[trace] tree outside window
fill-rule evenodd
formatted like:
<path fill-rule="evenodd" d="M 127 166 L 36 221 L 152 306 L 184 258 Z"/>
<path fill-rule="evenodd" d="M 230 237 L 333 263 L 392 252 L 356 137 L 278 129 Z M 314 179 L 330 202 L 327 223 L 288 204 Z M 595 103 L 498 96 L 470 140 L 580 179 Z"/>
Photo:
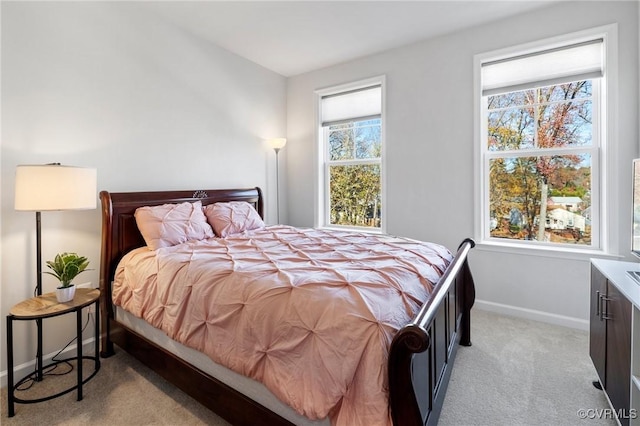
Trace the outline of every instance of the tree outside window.
<path fill-rule="evenodd" d="M 593 86 L 595 80 L 580 81 L 506 93 L 486 97 L 487 112 L 486 117 L 487 144 L 485 148 L 489 168 L 488 181 L 489 237 L 517 240 L 532 240 L 556 243 L 591 245 L 591 216 L 592 164 L 595 146 L 592 114 L 594 106 Z"/>
<path fill-rule="evenodd" d="M 381 148 L 381 119 L 355 121 L 325 127 L 328 153 L 327 170 L 329 178 L 329 224 L 358 227 L 380 228 L 382 202 L 381 197 L 381 176 L 380 172 Z"/>

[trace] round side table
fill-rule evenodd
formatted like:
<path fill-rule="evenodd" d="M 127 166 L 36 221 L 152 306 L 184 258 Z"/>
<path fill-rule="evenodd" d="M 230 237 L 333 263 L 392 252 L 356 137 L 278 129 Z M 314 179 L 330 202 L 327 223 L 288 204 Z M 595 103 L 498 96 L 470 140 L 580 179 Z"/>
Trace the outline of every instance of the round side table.
<path fill-rule="evenodd" d="M 77 400 L 79 401 L 83 399 L 82 385 L 95 376 L 100 369 L 99 346 L 100 335 L 99 330 L 99 303 L 100 291 L 96 289 L 78 288 L 72 301 L 60 303 L 56 299 L 55 292 L 48 293 L 25 300 L 14 306 L 7 317 L 7 359 L 8 381 L 8 417 L 14 416 L 15 412 L 14 403 L 34 403 L 46 401 L 63 395 L 77 389 Z M 20 321 L 35 320 L 39 327 L 42 327 L 42 320 L 66 314 L 76 312 L 77 354 L 75 358 L 69 358 L 62 360 L 56 361 L 46 366 L 42 366 L 42 343 L 39 338 L 37 351 L 36 370 L 14 385 L 13 346 L 13 321 L 20 320 Z M 58 393 L 37 399 L 20 399 L 15 396 L 15 389 L 30 378 L 41 382 L 43 369 L 72 359 L 76 360 L 77 379 L 75 385 Z M 82 309 L 92 304 L 95 304 L 95 347 L 94 356 L 83 356 L 82 349 Z M 94 360 L 94 370 L 90 376 L 83 380 L 83 359 L 89 359 Z"/>

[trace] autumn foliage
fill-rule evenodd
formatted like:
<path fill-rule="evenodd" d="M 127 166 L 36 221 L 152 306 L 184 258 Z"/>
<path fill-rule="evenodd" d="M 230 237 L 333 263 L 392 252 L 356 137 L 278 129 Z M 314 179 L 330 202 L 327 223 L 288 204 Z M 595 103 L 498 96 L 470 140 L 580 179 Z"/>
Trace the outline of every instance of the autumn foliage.
<path fill-rule="evenodd" d="M 549 225 L 550 218 L 547 211 L 549 197 L 556 196 L 581 197 L 579 211 L 571 214 L 583 216 L 589 212 L 591 192 L 591 157 L 589 152 L 592 142 L 592 82 L 587 80 L 491 96 L 487 98 L 487 112 L 488 149 L 492 154 L 489 160 L 489 190 L 491 225 L 491 235 L 495 237 L 532 240 L 540 240 L 541 236 L 551 241 L 562 242 L 576 241 L 581 244 L 589 244 L 590 224 L 575 232 L 571 225 L 554 226 L 558 229 L 539 229 L 541 223 Z M 514 212 L 518 212 L 522 218 L 518 223 L 513 223 Z"/>

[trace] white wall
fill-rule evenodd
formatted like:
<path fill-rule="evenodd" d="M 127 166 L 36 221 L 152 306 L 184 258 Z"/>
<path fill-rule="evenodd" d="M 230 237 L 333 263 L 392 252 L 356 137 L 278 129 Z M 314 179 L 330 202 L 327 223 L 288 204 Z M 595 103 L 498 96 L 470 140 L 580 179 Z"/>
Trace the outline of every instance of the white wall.
<path fill-rule="evenodd" d="M 287 117 L 288 202 L 289 224 L 312 227 L 314 218 L 315 120 L 314 90 L 382 74 L 386 75 L 387 206 L 388 233 L 444 243 L 454 250 L 464 237 L 474 236 L 474 205 L 473 58 L 476 54 L 616 22 L 619 26 L 619 101 L 617 108 L 620 135 L 610 142 L 616 145 L 617 156 L 612 163 L 612 178 L 620 201 L 619 214 L 611 218 L 612 230 L 619 235 L 619 243 L 612 250 L 624 254 L 629 252 L 630 228 L 631 158 L 638 156 L 638 2 L 564 2 L 564 3 L 507 20 L 426 41 L 340 65 L 293 77 L 288 80 Z M 490 251 L 479 247 L 471 253 L 471 264 L 477 287 L 477 306 L 579 327 L 587 325 L 589 299 L 589 258 L 566 258 Z"/>
<path fill-rule="evenodd" d="M 171 26 L 148 9 L 144 3 L 100 2 L 2 2 L 2 121 L 1 160 L 2 266 L 1 315 L 3 321 L 11 306 L 31 296 L 35 283 L 35 213 L 13 211 L 15 165 L 55 162 L 98 168 L 98 190 L 127 191 L 171 189 L 199 189 L 261 186 L 265 191 L 267 199 L 273 201 L 274 153 L 265 146 L 264 139 L 285 135 L 286 78 L 205 42 L 182 29 Z M 43 260 L 51 259 L 59 251 L 76 251 L 89 257 L 93 270 L 79 276 L 78 281 L 98 282 L 101 218 L 98 210 L 81 212 L 43 212 Z M 61 348 L 74 334 L 73 317 L 45 320 L 45 354 Z M 15 365 L 32 360 L 35 353 L 34 326 L 21 323 L 16 325 Z M 1 370 L 6 370 L 4 324 L 1 341 Z M 44 292 L 54 291 L 55 278 L 45 275 Z M 267 221 L 275 222 L 275 206 L 272 201 L 267 207 Z"/>

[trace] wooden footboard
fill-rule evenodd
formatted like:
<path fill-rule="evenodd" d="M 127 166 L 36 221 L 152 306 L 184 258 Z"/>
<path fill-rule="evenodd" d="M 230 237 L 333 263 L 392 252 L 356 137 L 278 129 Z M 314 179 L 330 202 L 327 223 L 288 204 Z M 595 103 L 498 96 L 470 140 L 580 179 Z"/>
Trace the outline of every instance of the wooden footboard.
<path fill-rule="evenodd" d="M 100 271 L 102 357 L 114 355 L 114 342 L 175 385 L 234 425 L 290 425 L 291 423 L 257 403 L 134 332 L 116 320 L 112 304 L 111 285 L 117 264 L 125 253 L 144 244 L 133 217 L 135 209 L 142 206 L 200 200 L 204 204 L 228 201 L 245 201 L 253 204 L 261 217 L 263 213 L 263 198 L 259 188 L 247 189 L 116 193 L 100 192 L 103 220 L 101 264 Z M 455 258 L 435 288 L 431 298 L 421 309 L 415 318 L 398 332 L 390 348 L 388 371 L 390 409 L 394 424 L 400 426 L 435 424 L 441 408 L 458 344 L 470 345 L 470 310 L 474 301 L 474 286 L 467 260 L 468 251 L 476 244 L 468 238 L 460 246 Z"/>
<path fill-rule="evenodd" d="M 434 290 L 431 298 L 421 309 L 414 319 L 397 333 L 391 345 L 388 364 L 390 410 L 394 425 L 411 426 L 436 424 L 441 410 L 458 344 L 470 346 L 470 311 L 475 299 L 475 288 L 467 260 L 467 254 L 476 244 L 470 239 L 466 239 L 460 246 L 456 256 Z"/>

